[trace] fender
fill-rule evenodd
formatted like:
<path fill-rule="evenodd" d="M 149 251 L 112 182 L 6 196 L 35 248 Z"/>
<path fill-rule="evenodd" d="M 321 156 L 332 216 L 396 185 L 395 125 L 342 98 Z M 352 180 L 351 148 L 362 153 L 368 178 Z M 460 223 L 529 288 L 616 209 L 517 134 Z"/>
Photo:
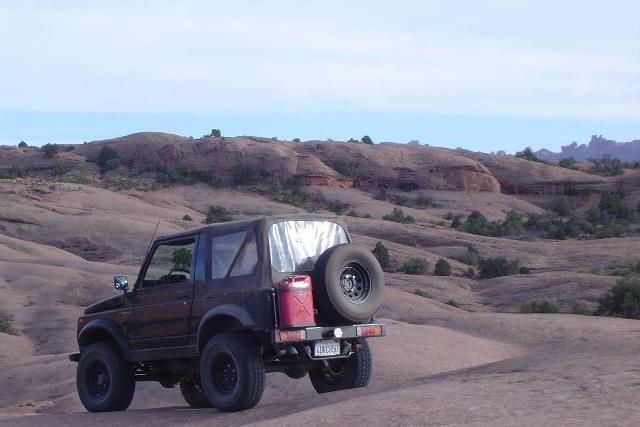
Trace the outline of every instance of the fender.
<path fill-rule="evenodd" d="M 115 342 L 125 359 L 127 359 L 129 354 L 129 346 L 126 337 L 121 329 L 114 321 L 105 319 L 96 319 L 91 321 L 80 330 L 77 340 L 80 346 L 84 342 L 90 341 L 92 335 L 97 334 L 109 336 Z"/>
<path fill-rule="evenodd" d="M 202 335 L 203 329 L 209 320 L 211 320 L 217 317 L 223 317 L 232 318 L 239 322 L 245 329 L 253 329 L 255 326 L 255 321 L 245 309 L 237 305 L 229 304 L 224 304 L 211 309 L 203 316 L 198 326 L 197 337 L 197 341 L 198 349 L 200 346 L 200 338 Z"/>

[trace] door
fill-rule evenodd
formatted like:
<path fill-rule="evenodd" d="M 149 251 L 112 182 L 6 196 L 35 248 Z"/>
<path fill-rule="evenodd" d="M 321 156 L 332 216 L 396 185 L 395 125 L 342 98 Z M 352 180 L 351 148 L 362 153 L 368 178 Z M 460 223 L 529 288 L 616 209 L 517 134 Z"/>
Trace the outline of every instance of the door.
<path fill-rule="evenodd" d="M 148 261 L 136 284 L 136 291 L 134 299 L 134 318 L 132 348 L 137 349 L 144 349 L 188 345 L 189 323 L 193 297 L 193 278 L 192 273 L 195 262 L 195 249 L 197 237 L 193 236 L 169 241 L 163 241 L 154 245 L 151 257 Z"/>

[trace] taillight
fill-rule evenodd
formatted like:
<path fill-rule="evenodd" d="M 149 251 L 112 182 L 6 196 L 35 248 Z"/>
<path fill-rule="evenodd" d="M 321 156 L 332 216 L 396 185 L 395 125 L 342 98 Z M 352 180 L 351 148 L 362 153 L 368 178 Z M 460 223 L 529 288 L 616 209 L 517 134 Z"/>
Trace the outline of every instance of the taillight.
<path fill-rule="evenodd" d="M 303 329 L 299 330 L 283 330 L 279 331 L 279 337 L 281 342 L 301 341 L 306 339 L 306 331 Z"/>
<path fill-rule="evenodd" d="M 380 325 L 368 325 L 364 326 L 358 326 L 356 327 L 357 335 L 362 337 L 373 336 L 378 336 L 382 335 L 382 326 Z"/>

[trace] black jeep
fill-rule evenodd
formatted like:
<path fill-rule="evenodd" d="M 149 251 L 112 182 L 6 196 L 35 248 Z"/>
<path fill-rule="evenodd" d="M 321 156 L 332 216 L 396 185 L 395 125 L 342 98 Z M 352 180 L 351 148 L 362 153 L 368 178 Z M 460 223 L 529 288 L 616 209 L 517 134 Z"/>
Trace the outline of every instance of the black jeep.
<path fill-rule="evenodd" d="M 89 306 L 78 320 L 77 336 L 80 352 L 69 356 L 77 363 L 77 389 L 83 405 L 91 412 L 125 410 L 132 400 L 136 381 L 159 381 L 164 387 L 173 387 L 178 384 L 187 403 L 195 407 L 214 407 L 222 411 L 235 411 L 255 406 L 263 394 L 266 372 L 283 372 L 293 378 L 302 378 L 308 373 L 313 386 L 318 393 L 367 386 L 372 369 L 371 352 L 365 337 L 385 335 L 385 326 L 374 322 L 372 316 L 382 304 L 384 289 L 383 273 L 376 259 L 368 250 L 352 244 L 344 223 L 338 217 L 307 215 L 287 215 L 211 225 L 156 239 L 149 249 L 133 289 L 129 290 L 126 276 L 114 276 L 114 286 L 122 293 Z"/>

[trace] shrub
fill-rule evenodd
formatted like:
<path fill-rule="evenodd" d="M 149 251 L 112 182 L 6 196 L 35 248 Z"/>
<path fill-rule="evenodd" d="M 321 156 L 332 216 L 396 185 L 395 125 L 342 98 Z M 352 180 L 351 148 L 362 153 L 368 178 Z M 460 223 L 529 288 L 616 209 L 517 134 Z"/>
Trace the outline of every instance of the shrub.
<path fill-rule="evenodd" d="M 480 260 L 479 252 L 477 248 L 473 246 L 467 246 L 467 251 L 463 257 L 462 262 L 469 265 L 478 265 L 478 264 Z"/>
<path fill-rule="evenodd" d="M 209 206 L 204 222 L 206 224 L 211 224 L 216 223 L 233 221 L 234 218 L 230 216 L 224 207 L 217 205 Z"/>
<path fill-rule="evenodd" d="M 48 143 L 49 144 L 46 144 L 41 147 L 41 151 L 45 154 L 46 157 L 51 158 L 55 156 L 58 152 L 60 147 L 56 144 L 52 144 Z"/>
<path fill-rule="evenodd" d="M 295 142 L 301 142 L 300 138 L 293 138 L 292 141 Z"/>
<path fill-rule="evenodd" d="M 19 148 L 27 148 L 28 146 L 28 145 L 25 141 L 21 141 L 18 145 Z"/>
<path fill-rule="evenodd" d="M 524 266 L 521 266 L 518 272 L 520 274 L 530 274 L 530 269 L 528 267 Z"/>
<path fill-rule="evenodd" d="M 191 263 L 192 254 L 191 250 L 184 247 L 176 249 L 172 252 L 173 263 L 175 267 L 189 267 Z"/>
<path fill-rule="evenodd" d="M 374 194 L 374 199 L 377 200 L 383 201 L 386 200 L 386 195 L 387 191 L 386 188 L 382 187 L 379 187 L 375 195 Z"/>
<path fill-rule="evenodd" d="M 467 278 L 471 278 L 475 277 L 475 270 L 471 267 L 469 267 L 466 272 L 465 275 Z"/>
<path fill-rule="evenodd" d="M 420 289 L 415 289 L 414 292 L 414 294 L 422 297 L 428 298 L 428 294 L 427 292 Z"/>
<path fill-rule="evenodd" d="M 330 166 L 337 172 L 342 175 L 345 176 L 349 177 L 353 176 L 353 173 L 352 166 L 344 160 L 342 159 L 338 159 L 334 161 L 333 161 Z"/>
<path fill-rule="evenodd" d="M 495 237 L 514 236 L 520 235 L 523 230 L 523 215 L 515 211 L 508 212 L 504 220 L 500 221 L 489 222 L 485 216 L 480 212 L 476 210 L 470 214 L 465 222 L 455 219 L 452 223 L 452 227 L 465 232 L 478 235 L 491 236 Z"/>
<path fill-rule="evenodd" d="M 588 316 L 593 315 L 593 312 L 589 310 L 585 305 L 575 303 L 572 307 L 569 314 L 582 315 Z"/>
<path fill-rule="evenodd" d="M 259 174 L 257 169 L 248 165 L 240 164 L 238 168 L 236 168 L 233 178 L 233 183 L 237 185 L 253 185 L 258 182 Z"/>
<path fill-rule="evenodd" d="M 518 158 L 524 159 L 530 161 L 539 162 L 543 162 L 535 155 L 530 147 L 526 147 L 522 152 L 518 152 L 515 156 Z"/>
<path fill-rule="evenodd" d="M 218 129 L 212 129 L 210 135 L 208 136 L 215 138 L 219 138 L 223 135 L 221 135 L 221 131 Z"/>
<path fill-rule="evenodd" d="M 444 259 L 439 259 L 435 265 L 434 275 L 439 276 L 450 276 L 452 272 L 451 267 L 448 261 Z"/>
<path fill-rule="evenodd" d="M 118 158 L 118 154 L 112 147 L 104 146 L 101 150 L 97 158 L 96 163 L 101 169 L 104 172 L 117 168 L 121 164 Z"/>
<path fill-rule="evenodd" d="M 338 200 L 332 200 L 334 201 L 329 201 L 325 202 L 327 209 L 334 213 L 338 215 L 342 215 L 350 206 L 350 204 L 342 202 Z"/>
<path fill-rule="evenodd" d="M 391 214 L 384 215 L 382 219 L 385 220 L 400 223 L 406 224 L 411 223 L 415 223 L 415 218 L 409 215 L 405 216 L 403 210 L 399 208 L 394 208 Z"/>
<path fill-rule="evenodd" d="M 182 220 L 187 221 L 192 221 L 192 217 L 190 215 L 186 214 L 182 217 Z"/>
<path fill-rule="evenodd" d="M 598 175 L 607 176 L 615 176 L 623 174 L 624 170 L 622 162 L 618 159 L 614 159 L 607 155 L 600 159 L 596 159 L 592 158 L 588 160 L 594 165 L 590 168 L 590 172 Z"/>
<path fill-rule="evenodd" d="M 416 275 L 423 275 L 427 274 L 429 265 L 427 261 L 423 258 L 419 257 L 414 257 L 416 258 L 411 258 L 405 262 L 402 268 L 402 271 L 407 274 Z"/>
<path fill-rule="evenodd" d="M 372 253 L 378 261 L 383 270 L 387 271 L 390 266 L 390 257 L 387 249 L 382 242 L 378 241 L 372 251 Z"/>
<path fill-rule="evenodd" d="M 571 206 L 568 200 L 564 197 L 560 197 L 560 198 L 553 201 L 551 206 L 551 210 L 558 215 L 562 217 L 566 217 L 571 211 Z"/>
<path fill-rule="evenodd" d="M 520 308 L 520 313 L 558 313 L 558 307 L 554 304 L 545 300 L 541 301 L 535 300 L 522 305 Z"/>
<path fill-rule="evenodd" d="M 362 143 L 372 145 L 373 143 L 372 139 L 367 135 L 364 135 L 361 140 Z"/>
<path fill-rule="evenodd" d="M 564 158 L 559 161 L 559 166 L 565 168 L 575 170 L 577 170 L 576 160 L 572 157 L 567 157 L 569 158 Z"/>
<path fill-rule="evenodd" d="M 4 319 L 0 318 L 0 333 L 7 333 L 7 335 L 10 331 L 10 325 L 8 321 Z"/>
<path fill-rule="evenodd" d="M 446 303 L 446 304 L 457 308 L 458 306 L 458 305 L 453 299 L 449 299 Z"/>
<path fill-rule="evenodd" d="M 602 315 L 635 319 L 640 319 L 640 279 L 636 276 L 628 276 L 618 280 L 617 284 L 599 299 L 599 306 L 596 312 L 597 315 Z"/>
<path fill-rule="evenodd" d="M 482 259 L 479 261 L 480 275 L 481 279 L 486 279 L 511 275 L 518 274 L 521 268 L 520 261 L 517 259 L 510 261 L 503 257 L 497 257 L 495 258 Z"/>
<path fill-rule="evenodd" d="M 9 179 L 20 178 L 24 176 L 24 172 L 19 168 L 15 166 L 13 166 L 7 169 L 0 169 L 0 179 Z"/>
<path fill-rule="evenodd" d="M 52 172 L 54 176 L 59 177 L 63 175 L 64 175 L 70 171 L 70 168 L 62 163 L 57 163 L 54 167 Z"/>

